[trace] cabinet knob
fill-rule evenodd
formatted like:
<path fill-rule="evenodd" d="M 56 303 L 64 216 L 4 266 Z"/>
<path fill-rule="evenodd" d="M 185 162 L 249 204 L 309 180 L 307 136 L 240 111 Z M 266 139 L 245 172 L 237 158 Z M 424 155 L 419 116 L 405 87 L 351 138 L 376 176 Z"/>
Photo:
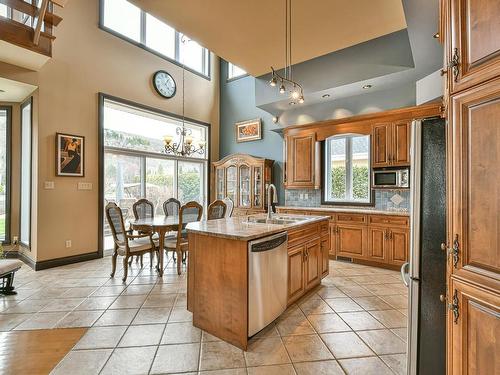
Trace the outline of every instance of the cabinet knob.
<path fill-rule="evenodd" d="M 440 301 L 442 302 L 446 302 L 446 296 L 442 294 L 439 296 Z"/>

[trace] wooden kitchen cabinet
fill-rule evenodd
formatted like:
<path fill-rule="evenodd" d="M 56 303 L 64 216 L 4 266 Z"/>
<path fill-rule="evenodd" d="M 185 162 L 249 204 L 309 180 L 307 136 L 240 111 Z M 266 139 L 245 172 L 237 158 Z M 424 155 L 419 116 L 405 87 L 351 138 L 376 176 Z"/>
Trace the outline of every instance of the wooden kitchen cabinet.
<path fill-rule="evenodd" d="M 450 5 L 450 23 L 449 27 L 450 39 L 447 50 L 448 64 L 448 80 L 450 84 L 450 90 L 452 94 L 499 76 L 500 72 L 500 2 L 496 0 L 448 0 Z"/>
<path fill-rule="evenodd" d="M 362 258 L 366 257 L 367 237 L 367 227 L 360 225 L 337 224 L 336 234 L 337 232 L 337 247 L 336 252 L 337 256 L 347 257 Z"/>
<path fill-rule="evenodd" d="M 374 124 L 372 127 L 372 168 L 399 166 L 410 166 L 410 145 L 411 121 L 399 121 L 392 123 L 386 123 Z"/>
<path fill-rule="evenodd" d="M 367 257 L 372 260 L 376 260 L 380 262 L 386 262 L 388 258 L 389 236 L 389 229 L 380 227 L 368 227 L 368 248 Z"/>
<path fill-rule="evenodd" d="M 388 237 L 389 245 L 388 258 L 387 263 L 395 265 L 400 266 L 407 262 L 409 258 L 409 230 L 407 229 L 391 228 L 393 229 L 388 230 Z"/>
<path fill-rule="evenodd" d="M 304 270 L 305 244 L 298 246 L 288 249 L 288 302 L 289 304 L 296 300 L 302 296 L 305 290 L 305 274 Z"/>
<path fill-rule="evenodd" d="M 323 235 L 321 238 L 321 276 L 322 278 L 328 275 L 329 273 L 329 259 L 331 247 L 330 242 L 330 236 L 328 233 L 327 235 Z"/>
<path fill-rule="evenodd" d="M 315 239 L 315 240 L 308 242 L 305 247 L 305 289 L 308 290 L 314 286 L 320 283 L 321 278 L 322 274 L 322 258 L 321 243 L 320 239 Z"/>
<path fill-rule="evenodd" d="M 294 135 L 286 136 L 285 141 L 285 163 L 284 182 L 285 188 L 303 188 L 318 189 L 321 185 L 321 180 L 320 165 L 321 161 L 320 156 L 320 146 L 316 139 L 316 133 L 301 135 Z"/>
<path fill-rule="evenodd" d="M 336 248 L 337 238 L 336 225 L 335 223 L 331 223 L 329 224 L 330 232 L 330 249 L 329 254 L 331 257 L 335 257 L 336 255 Z"/>

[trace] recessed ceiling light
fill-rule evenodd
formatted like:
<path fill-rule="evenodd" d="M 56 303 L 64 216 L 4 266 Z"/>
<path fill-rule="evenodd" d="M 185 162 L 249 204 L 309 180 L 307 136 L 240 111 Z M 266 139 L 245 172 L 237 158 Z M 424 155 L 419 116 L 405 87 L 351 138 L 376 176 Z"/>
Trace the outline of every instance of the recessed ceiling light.
<path fill-rule="evenodd" d="M 372 88 L 372 85 L 371 84 L 367 84 L 362 87 L 364 89 L 368 89 Z"/>
<path fill-rule="evenodd" d="M 295 105 L 296 103 L 292 101 L 293 102 L 289 102 L 289 105 Z"/>
<path fill-rule="evenodd" d="M 322 98 L 329 98 L 330 96 L 330 94 L 324 94 L 323 93 Z"/>

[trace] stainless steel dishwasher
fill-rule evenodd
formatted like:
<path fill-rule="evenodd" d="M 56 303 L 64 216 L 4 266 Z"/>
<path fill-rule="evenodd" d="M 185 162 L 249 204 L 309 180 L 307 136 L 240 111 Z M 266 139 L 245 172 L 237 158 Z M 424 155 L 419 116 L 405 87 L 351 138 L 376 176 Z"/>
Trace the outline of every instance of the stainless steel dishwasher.
<path fill-rule="evenodd" d="M 273 321 L 286 309 L 287 299 L 287 242 L 288 236 L 286 232 L 281 233 L 248 242 L 248 249 L 249 286 L 248 305 L 248 336 L 250 337 L 257 333 Z"/>

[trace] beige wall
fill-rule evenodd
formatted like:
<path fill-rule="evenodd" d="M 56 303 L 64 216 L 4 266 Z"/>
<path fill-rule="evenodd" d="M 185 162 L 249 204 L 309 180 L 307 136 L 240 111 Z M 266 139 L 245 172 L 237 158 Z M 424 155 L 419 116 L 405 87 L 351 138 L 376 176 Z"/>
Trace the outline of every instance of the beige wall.
<path fill-rule="evenodd" d="M 60 13 L 64 20 L 57 29 L 52 58 L 38 73 L 0 63 L 0 76 L 36 85 L 40 87 L 35 94 L 38 110 L 38 119 L 35 131 L 34 147 L 37 151 L 37 207 L 37 237 L 36 261 L 40 261 L 97 251 L 98 241 L 98 147 L 97 143 L 98 129 L 98 93 L 101 92 L 181 115 L 182 97 L 181 93 L 182 73 L 181 68 L 98 28 L 98 0 L 73 0 Z M 218 160 L 219 93 L 218 60 L 212 55 L 211 81 L 186 71 L 186 116 L 212 124 L 211 159 Z M 85 178 L 55 177 L 55 132 L 72 133 L 86 137 Z M 173 99 L 167 100 L 160 98 L 151 86 L 151 75 L 158 69 L 164 69 L 171 73 L 178 85 L 178 93 Z M 92 191 L 77 191 L 77 183 L 82 181 L 94 183 Z M 55 190 L 43 190 L 44 181 L 55 181 Z M 65 249 L 65 240 L 73 240 L 71 249 Z"/>

